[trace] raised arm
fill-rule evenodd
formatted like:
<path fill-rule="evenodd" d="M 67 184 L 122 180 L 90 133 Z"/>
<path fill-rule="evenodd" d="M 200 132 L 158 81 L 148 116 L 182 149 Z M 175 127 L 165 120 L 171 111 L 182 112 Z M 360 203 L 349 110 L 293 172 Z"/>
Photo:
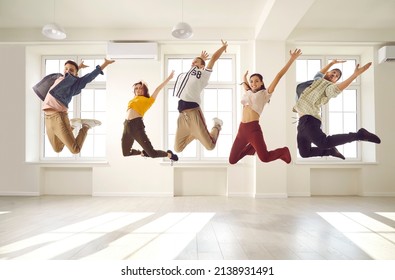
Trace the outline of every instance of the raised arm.
<path fill-rule="evenodd" d="M 285 65 L 278 73 L 268 88 L 267 92 L 271 95 L 274 91 L 278 83 L 283 76 L 288 70 L 292 64 L 302 53 L 300 49 L 296 49 L 292 52 L 291 50 L 289 51 L 290 55 L 290 57 L 288 61 Z"/>
<path fill-rule="evenodd" d="M 215 63 L 222 54 L 224 52 L 226 52 L 226 49 L 228 45 L 226 41 L 221 40 L 222 44 L 222 45 L 212 56 L 206 68 L 208 69 L 212 69 Z"/>
<path fill-rule="evenodd" d="M 167 78 L 157 87 L 151 96 L 151 97 L 156 99 L 156 98 L 158 94 L 164 87 L 174 76 L 174 69 Z"/>
<path fill-rule="evenodd" d="M 344 63 L 346 61 L 344 60 L 339 60 L 335 59 L 333 60 L 321 69 L 320 71 L 322 74 L 326 74 L 333 65 L 340 63 Z"/>
<path fill-rule="evenodd" d="M 336 84 L 338 88 L 342 91 L 348 87 L 352 82 L 355 79 L 364 72 L 371 66 L 372 62 L 370 62 L 368 63 L 361 67 L 360 68 L 358 63 L 353 74 L 348 78 L 340 83 Z"/>
<path fill-rule="evenodd" d="M 245 91 L 247 91 L 251 89 L 249 85 L 249 82 L 247 76 L 248 78 L 248 70 L 247 70 L 243 77 L 243 81 L 242 84 Z"/>
<path fill-rule="evenodd" d="M 115 62 L 115 60 L 109 60 L 105 58 L 103 64 L 100 66 L 101 70 L 105 70 L 103 69 L 105 68 L 109 65 Z"/>

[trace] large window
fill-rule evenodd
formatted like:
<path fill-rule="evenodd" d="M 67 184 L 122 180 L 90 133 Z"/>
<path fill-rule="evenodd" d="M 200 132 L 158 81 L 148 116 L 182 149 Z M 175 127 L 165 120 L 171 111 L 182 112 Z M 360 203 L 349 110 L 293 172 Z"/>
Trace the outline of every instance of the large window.
<path fill-rule="evenodd" d="M 210 132 L 213 125 L 212 118 L 217 117 L 223 121 L 223 125 L 215 149 L 209 151 L 204 148 L 199 141 L 193 141 L 187 146 L 183 152 L 178 154 L 183 160 L 194 161 L 202 160 L 211 161 L 215 160 L 224 161 L 228 159 L 233 140 L 236 120 L 235 99 L 235 60 L 233 56 L 222 56 L 214 65 L 213 72 L 210 78 L 209 85 L 203 90 L 201 108 L 205 117 L 207 126 Z M 165 138 L 165 145 L 170 149 L 174 149 L 174 143 L 177 126 L 177 121 L 179 113 L 177 107 L 179 98 L 172 96 L 176 78 L 180 73 L 188 71 L 195 56 L 169 56 L 166 57 L 166 70 L 168 74 L 175 69 L 175 77 L 169 83 L 166 88 L 167 93 L 165 103 L 167 115 L 164 132 Z"/>
<path fill-rule="evenodd" d="M 81 92 L 81 94 L 74 96 L 69 105 L 69 109 L 68 114 L 70 119 L 74 118 L 97 119 L 101 121 L 102 125 L 89 129 L 87 137 L 79 154 L 72 154 L 65 146 L 62 152 L 56 153 L 53 149 L 46 134 L 44 114 L 42 112 L 42 139 L 41 160 L 60 160 L 60 161 L 75 160 L 79 161 L 104 159 L 106 155 L 106 79 L 105 70 L 103 75 L 97 76 L 95 80 L 88 84 Z M 67 60 L 74 60 L 79 64 L 82 60 L 87 67 L 79 70 L 78 76 L 82 76 L 94 70 L 95 66 L 103 64 L 103 59 L 97 59 L 93 57 L 80 56 L 54 57 L 47 56 L 43 58 L 43 69 L 44 75 L 55 73 L 63 73 L 64 69 L 64 65 Z M 75 135 L 78 134 L 79 126 L 73 131 Z"/>
<path fill-rule="evenodd" d="M 327 105 L 323 106 L 321 113 L 322 121 L 322 130 L 328 135 L 356 132 L 360 126 L 359 115 L 359 98 L 361 85 L 359 78 L 352 82 L 348 88 L 335 98 L 330 99 Z M 296 61 L 296 82 L 298 83 L 313 79 L 316 73 L 322 69 L 326 65 L 335 58 L 334 57 L 302 57 Z M 346 160 L 353 161 L 361 159 L 360 146 L 357 141 L 336 147 L 346 158 Z M 339 68 L 342 72 L 342 77 L 338 82 L 342 81 L 351 75 L 354 71 L 359 59 L 358 57 L 341 58 L 346 62 L 336 64 L 330 69 Z M 324 160 L 339 161 L 339 159 L 331 157 L 322 157 L 324 158 L 302 159 L 305 160 Z M 301 158 L 298 153 L 299 159 Z"/>

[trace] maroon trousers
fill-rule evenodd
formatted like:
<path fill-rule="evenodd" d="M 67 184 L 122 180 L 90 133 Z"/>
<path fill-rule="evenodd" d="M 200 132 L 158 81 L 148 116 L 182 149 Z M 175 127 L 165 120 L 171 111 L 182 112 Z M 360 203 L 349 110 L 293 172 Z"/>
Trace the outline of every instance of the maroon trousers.
<path fill-rule="evenodd" d="M 248 155 L 254 155 L 256 152 L 261 162 L 269 162 L 273 161 L 277 159 L 281 159 L 287 162 L 291 161 L 290 160 L 289 151 L 286 147 L 277 149 L 272 151 L 268 151 L 259 122 L 260 121 L 254 121 L 246 123 L 240 123 L 239 129 L 237 135 L 230 152 L 229 161 L 230 164 L 235 164 L 245 156 Z"/>

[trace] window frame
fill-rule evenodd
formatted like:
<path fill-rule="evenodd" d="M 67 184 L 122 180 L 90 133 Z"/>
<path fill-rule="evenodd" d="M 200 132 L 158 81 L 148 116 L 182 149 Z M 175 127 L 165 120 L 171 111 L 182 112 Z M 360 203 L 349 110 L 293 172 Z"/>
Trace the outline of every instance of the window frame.
<path fill-rule="evenodd" d="M 345 160 L 333 157 L 320 157 L 302 158 L 299 153 L 296 142 L 297 163 L 315 163 L 330 164 L 332 163 L 337 164 L 362 163 L 362 156 L 363 152 L 361 143 L 359 141 L 355 141 L 356 149 L 356 158 L 349 158 L 347 156 Z M 361 105 L 362 87 L 359 75 L 341 94 L 345 94 L 344 91 L 349 90 L 356 90 L 356 131 L 345 131 L 342 133 L 355 132 L 361 127 L 361 122 L 362 118 L 361 113 Z M 355 60 L 356 65 L 360 62 L 361 58 L 357 55 L 344 55 L 340 56 L 328 55 L 303 55 L 298 58 L 298 60 L 320 60 L 321 62 L 320 70 L 331 61 L 335 59 L 350 60 Z M 333 135 L 328 133 L 330 124 L 329 121 L 329 106 L 331 100 L 328 103 L 321 107 L 322 129 L 323 132 L 328 135 Z M 348 78 L 350 74 L 343 74 L 342 77 L 337 83 L 342 82 L 344 78 Z M 340 64 L 336 64 L 327 71 L 329 71 L 334 68 L 339 68 Z M 296 85 L 305 81 L 298 81 L 295 76 Z M 312 80 L 314 76 L 308 78 L 308 80 Z M 344 114 L 345 110 L 341 110 L 342 114 Z M 298 115 L 295 113 L 297 118 Z"/>
<path fill-rule="evenodd" d="M 213 73 L 210 79 L 209 84 L 204 88 L 209 90 L 214 89 L 218 90 L 223 89 L 230 89 L 232 92 L 232 96 L 230 113 L 232 118 L 231 125 L 231 133 L 225 134 L 231 136 L 231 141 L 229 149 L 224 157 L 218 156 L 210 157 L 204 156 L 204 152 L 208 152 L 199 141 L 195 140 L 189 145 L 196 142 L 196 157 L 181 156 L 183 160 L 180 164 L 184 163 L 187 164 L 199 162 L 205 164 L 217 163 L 220 164 L 227 163 L 228 161 L 230 150 L 237 132 L 237 98 L 238 90 L 236 78 L 236 66 L 237 62 L 235 54 L 223 54 L 214 65 L 213 69 Z M 169 146 L 169 139 L 168 141 L 169 133 L 169 102 L 174 102 L 178 105 L 178 98 L 172 96 L 174 86 L 177 78 L 180 73 L 175 73 L 175 77 L 165 86 L 164 110 L 165 114 L 164 113 L 163 139 L 165 147 L 169 147 L 169 149 L 173 150 L 175 146 Z M 225 81 L 213 81 L 213 74 L 218 66 L 218 62 L 222 59 L 231 59 L 232 63 L 231 79 L 229 82 Z M 196 56 L 196 54 L 166 54 L 164 57 L 164 75 L 166 75 L 169 70 L 169 59 L 188 59 L 193 60 Z M 209 130 L 211 126 L 211 119 L 207 117 L 204 108 L 204 92 L 201 96 L 202 103 L 201 103 L 203 111 Z M 221 130 L 218 141 L 221 141 L 221 136 L 224 136 L 223 130 Z M 217 145 L 214 150 L 218 149 L 218 145 Z M 179 111 L 170 111 L 174 113 Z"/>
<path fill-rule="evenodd" d="M 86 141 L 90 135 L 104 136 L 104 156 L 82 156 L 81 152 L 77 154 L 71 154 L 67 147 L 66 147 L 59 153 L 55 156 L 45 156 L 45 146 L 46 144 L 50 145 L 47 138 L 46 132 L 44 111 L 40 110 L 40 122 L 39 161 L 45 163 L 79 163 L 102 162 L 107 162 L 107 148 L 106 150 L 107 135 L 106 131 L 97 133 L 94 128 L 88 130 L 87 138 L 84 143 L 84 147 L 87 143 Z M 88 83 L 79 95 L 73 96 L 71 103 L 72 110 L 72 114 L 69 113 L 69 119 L 81 117 L 82 109 L 81 101 L 84 90 L 104 90 L 107 97 L 106 81 L 99 81 L 93 80 L 92 82 Z M 83 60 L 104 60 L 102 55 L 81 55 L 76 54 L 72 55 L 43 55 L 41 58 L 41 72 L 43 77 L 50 73 L 46 73 L 46 60 L 56 60 L 63 61 L 72 60 L 78 63 Z M 90 64 L 90 68 L 86 68 L 86 72 L 82 74 L 80 68 L 78 74 L 81 76 L 94 70 Z M 107 114 L 107 110 L 99 112 Z M 66 153 L 66 155 L 62 157 L 62 153 Z M 63 73 L 63 69 L 61 69 L 60 73 Z"/>

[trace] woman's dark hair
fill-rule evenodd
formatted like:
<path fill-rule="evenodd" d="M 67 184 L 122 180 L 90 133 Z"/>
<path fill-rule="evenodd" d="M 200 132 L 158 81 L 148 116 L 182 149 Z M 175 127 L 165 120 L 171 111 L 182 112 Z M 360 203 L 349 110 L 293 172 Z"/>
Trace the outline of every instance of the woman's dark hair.
<path fill-rule="evenodd" d="M 66 61 L 64 65 L 69 64 L 70 64 L 76 67 L 77 73 L 79 69 L 79 68 L 77 63 L 71 60 L 67 60 L 69 61 Z"/>
<path fill-rule="evenodd" d="M 265 83 L 264 85 L 263 77 L 262 75 L 258 73 L 255 73 L 251 75 L 250 78 L 255 76 L 258 77 L 259 80 L 263 83 L 260 89 L 258 90 L 266 90 Z"/>
<path fill-rule="evenodd" d="M 133 85 L 133 87 L 134 89 L 136 85 L 141 85 L 143 89 L 144 94 L 143 95 L 148 98 L 150 97 L 148 90 L 148 88 L 146 84 L 141 81 L 138 82 Z M 134 91 L 135 93 L 135 88 Z"/>

